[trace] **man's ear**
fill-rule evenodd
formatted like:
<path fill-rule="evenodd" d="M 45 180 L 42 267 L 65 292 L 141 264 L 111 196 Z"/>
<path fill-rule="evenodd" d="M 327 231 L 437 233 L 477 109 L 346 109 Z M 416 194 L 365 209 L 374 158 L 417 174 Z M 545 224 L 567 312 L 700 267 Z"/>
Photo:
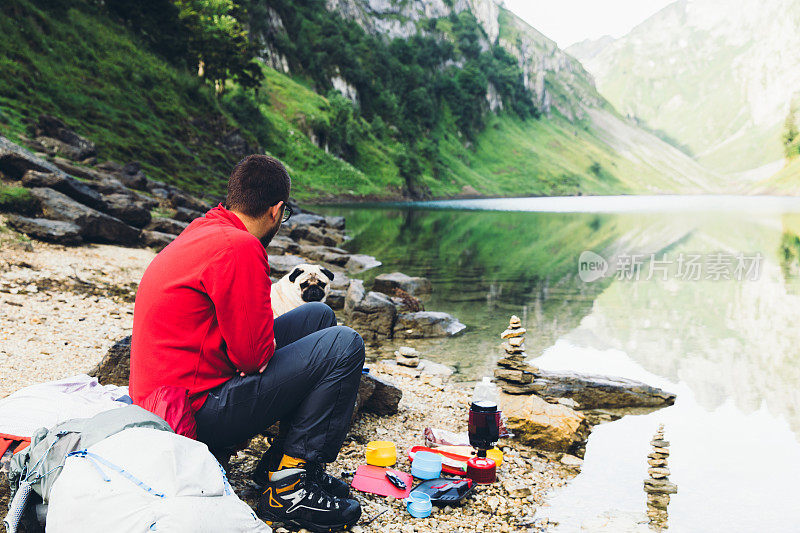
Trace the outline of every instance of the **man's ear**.
<path fill-rule="evenodd" d="M 288 278 L 290 282 L 294 282 L 303 272 L 303 270 L 299 268 L 295 268 L 290 274 Z"/>
<path fill-rule="evenodd" d="M 334 273 L 326 268 L 321 268 L 321 272 L 326 276 L 330 279 L 329 280 L 333 281 L 334 277 Z"/>
<path fill-rule="evenodd" d="M 270 217 L 274 220 L 278 220 L 282 217 L 283 205 L 285 202 L 281 201 L 274 205 L 270 207 Z"/>

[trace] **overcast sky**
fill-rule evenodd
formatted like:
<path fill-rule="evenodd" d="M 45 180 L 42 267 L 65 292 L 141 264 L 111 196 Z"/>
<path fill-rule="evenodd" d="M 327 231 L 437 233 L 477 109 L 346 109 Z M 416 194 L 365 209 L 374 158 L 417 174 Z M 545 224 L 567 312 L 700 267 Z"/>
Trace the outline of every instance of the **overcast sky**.
<path fill-rule="evenodd" d="M 618 38 L 674 0 L 505 0 L 505 6 L 548 37 L 555 40 L 561 49 L 587 38 L 595 38 L 608 34 Z"/>

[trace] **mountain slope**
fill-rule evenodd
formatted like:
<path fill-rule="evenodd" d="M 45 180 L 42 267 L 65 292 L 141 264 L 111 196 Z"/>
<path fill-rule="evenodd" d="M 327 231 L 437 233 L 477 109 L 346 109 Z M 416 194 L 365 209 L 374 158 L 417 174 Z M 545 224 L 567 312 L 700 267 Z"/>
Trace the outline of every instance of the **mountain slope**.
<path fill-rule="evenodd" d="M 592 77 L 577 60 L 560 50 L 556 44 L 507 9 L 491 0 L 462 0 L 451 4 L 435 0 L 409 0 L 401 2 L 376 2 L 364 0 L 328 0 L 327 7 L 344 17 L 356 22 L 367 31 L 390 38 L 410 38 L 415 35 L 429 33 L 432 20 L 440 20 L 454 13 L 468 11 L 475 14 L 484 32 L 483 47 L 495 42 L 516 58 L 523 74 L 523 82 L 546 117 L 536 121 L 519 122 L 502 117 L 503 102 L 490 89 L 486 96 L 491 108 L 501 114 L 478 137 L 475 150 L 457 150 L 446 158 L 457 179 L 465 179 L 468 185 L 483 194 L 546 194 L 548 182 L 559 184 L 550 190 L 557 194 L 590 193 L 698 192 L 718 189 L 718 178 L 663 141 L 621 118 L 614 109 L 597 91 Z M 348 80 L 338 80 L 342 85 L 349 86 Z"/>
<path fill-rule="evenodd" d="M 581 64 L 507 10 L 489 0 L 405 0 L 401 1 L 323 0 L 248 0 L 252 37 L 258 41 L 265 77 L 256 91 L 246 91 L 229 80 L 222 95 L 196 77 L 191 68 L 165 60 L 126 22 L 109 14 L 103 4 L 92 1 L 7 0 L 0 9 L 0 133 L 23 143 L 39 113 L 51 113 L 97 144 L 100 160 L 139 161 L 150 177 L 172 183 L 212 199 L 223 193 L 229 169 L 245 154 L 259 149 L 280 157 L 291 170 L 297 199 L 396 198 L 422 192 L 428 196 L 594 194 L 653 192 L 693 192 L 714 188 L 716 179 L 662 141 L 622 119 L 597 91 Z M 383 58 L 404 64 L 404 77 L 390 68 L 384 92 L 367 94 L 374 62 Z M 307 21 L 293 26 L 286 16 L 302 9 L 327 23 L 323 31 Z M 428 50 L 449 50 L 455 58 L 421 67 Z M 454 98 L 452 80 L 456 80 L 473 92 Z M 306 57 L 321 76 L 299 67 L 298 57 Z M 368 107 L 370 96 L 374 109 L 394 109 L 385 121 Z M 308 43 L 292 57 L 283 47 L 299 42 Z M 419 90 L 396 91 L 402 83 L 419 83 Z M 426 77 L 438 74 L 442 85 L 432 85 Z"/>
<path fill-rule="evenodd" d="M 663 137 L 685 147 L 706 167 L 726 173 L 744 172 L 775 162 L 783 157 L 781 138 L 784 122 L 793 93 L 800 88 L 800 56 L 795 52 L 800 46 L 800 4 L 792 0 L 742 0 L 733 5 L 723 0 L 681 0 L 668 6 L 613 43 L 608 43 L 598 52 L 590 46 L 575 46 L 571 50 L 596 78 L 600 92 L 624 114 L 635 116 Z"/>

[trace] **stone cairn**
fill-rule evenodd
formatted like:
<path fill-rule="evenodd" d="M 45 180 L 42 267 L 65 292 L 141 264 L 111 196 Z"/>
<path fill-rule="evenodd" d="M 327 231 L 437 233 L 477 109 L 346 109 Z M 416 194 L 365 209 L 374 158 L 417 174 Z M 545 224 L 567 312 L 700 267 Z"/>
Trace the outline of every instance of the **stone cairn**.
<path fill-rule="evenodd" d="M 420 352 L 411 347 L 401 346 L 394 352 L 397 364 L 400 365 L 412 368 L 417 368 L 420 363 Z"/>
<path fill-rule="evenodd" d="M 526 329 L 522 327 L 520 318 L 514 314 L 510 320 L 508 328 L 499 336 L 506 341 L 501 344 L 507 355 L 498 361 L 498 367 L 494 374 L 500 388 L 505 392 L 511 394 L 518 394 L 532 392 L 531 384 L 537 369 L 531 365 L 524 362 L 528 355 L 525 353 L 524 336 Z"/>
<path fill-rule="evenodd" d="M 664 439 L 664 427 L 662 423 L 650 442 L 653 447 L 652 453 L 648 454 L 648 478 L 644 480 L 644 490 L 647 495 L 647 514 L 651 529 L 659 532 L 668 528 L 668 514 L 667 509 L 670 499 L 670 494 L 677 494 L 677 485 L 669 481 L 670 471 L 668 467 L 669 442 Z"/>

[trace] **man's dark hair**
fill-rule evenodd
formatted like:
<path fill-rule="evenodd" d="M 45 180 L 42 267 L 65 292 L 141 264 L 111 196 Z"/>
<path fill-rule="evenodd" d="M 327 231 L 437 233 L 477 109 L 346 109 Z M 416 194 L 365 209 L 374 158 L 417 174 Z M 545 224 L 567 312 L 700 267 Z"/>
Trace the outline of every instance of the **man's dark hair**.
<path fill-rule="evenodd" d="M 252 217 L 260 217 L 272 206 L 281 201 L 288 202 L 291 186 L 291 180 L 283 164 L 277 159 L 271 156 L 254 154 L 246 157 L 236 165 L 232 171 L 228 181 L 226 203 L 227 209 L 234 209 Z"/>

